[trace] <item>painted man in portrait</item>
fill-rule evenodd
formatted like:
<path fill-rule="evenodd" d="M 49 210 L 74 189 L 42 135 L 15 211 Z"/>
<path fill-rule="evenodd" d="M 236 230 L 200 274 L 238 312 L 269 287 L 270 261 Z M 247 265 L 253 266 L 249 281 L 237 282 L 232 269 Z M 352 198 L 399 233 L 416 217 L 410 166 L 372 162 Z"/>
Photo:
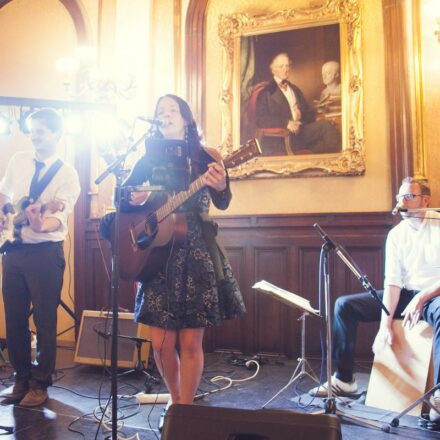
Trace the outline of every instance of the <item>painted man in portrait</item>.
<path fill-rule="evenodd" d="M 256 103 L 256 124 L 258 128 L 286 128 L 290 133 L 291 145 L 294 153 L 303 150 L 313 153 L 329 153 L 341 151 L 341 134 L 337 127 L 327 120 L 315 120 L 315 112 L 309 105 L 299 87 L 289 81 L 289 75 L 292 63 L 287 53 L 279 53 L 273 58 L 270 66 L 273 78 L 259 93 Z"/>

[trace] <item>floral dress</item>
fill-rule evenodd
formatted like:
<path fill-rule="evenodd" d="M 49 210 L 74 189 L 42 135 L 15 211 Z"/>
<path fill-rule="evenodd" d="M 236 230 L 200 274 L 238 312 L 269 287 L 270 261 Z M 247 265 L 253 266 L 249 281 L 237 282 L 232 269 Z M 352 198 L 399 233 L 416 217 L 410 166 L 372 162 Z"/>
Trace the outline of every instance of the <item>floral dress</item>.
<path fill-rule="evenodd" d="M 219 249 L 221 279 L 216 271 L 209 245 L 205 237 L 201 213 L 208 213 L 212 197 L 215 205 L 223 209 L 230 203 L 228 198 L 225 207 L 224 192 L 219 192 L 205 187 L 184 203 L 181 210 L 186 214 L 188 230 L 186 240 L 182 243 L 173 243 L 166 264 L 155 276 L 146 282 L 139 284 L 135 302 L 135 321 L 162 328 L 175 329 L 209 327 L 218 324 L 223 320 L 239 317 L 245 312 L 245 308 L 238 284 L 233 275 L 231 267 L 225 254 Z M 229 193 L 229 183 L 227 189 Z"/>

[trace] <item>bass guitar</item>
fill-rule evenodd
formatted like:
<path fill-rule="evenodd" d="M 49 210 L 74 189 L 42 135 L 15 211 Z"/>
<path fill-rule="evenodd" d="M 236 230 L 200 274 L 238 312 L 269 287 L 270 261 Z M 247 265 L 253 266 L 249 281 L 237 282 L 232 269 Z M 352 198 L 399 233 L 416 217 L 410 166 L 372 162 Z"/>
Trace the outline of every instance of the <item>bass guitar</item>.
<path fill-rule="evenodd" d="M 146 281 L 156 274 L 166 263 L 171 243 L 185 241 L 186 233 L 186 219 L 185 214 L 174 213 L 178 208 L 193 195 L 204 187 L 203 175 L 192 182 L 187 190 L 172 196 L 165 195 L 165 200 L 161 200 L 156 203 L 147 203 L 144 210 L 133 213 L 120 213 L 118 236 L 120 256 L 119 260 L 120 278 L 127 280 Z M 236 151 L 226 157 L 223 161 L 225 168 L 233 168 L 261 154 L 261 149 L 257 139 L 251 139 Z M 115 238 L 115 233 L 113 229 L 112 242 Z"/>
<path fill-rule="evenodd" d="M 3 228 L 0 234 L 0 253 L 4 253 L 15 243 L 21 243 L 21 231 L 23 227 L 29 225 L 27 217 L 25 213 L 26 208 L 31 204 L 29 197 L 24 197 L 19 202 L 14 205 L 11 203 L 7 203 L 3 206 L 2 210 L 4 217 L 2 224 Z M 63 211 L 65 206 L 62 201 L 54 200 L 47 203 L 39 205 L 40 213 L 42 214 L 47 211 L 54 213 L 58 211 Z"/>

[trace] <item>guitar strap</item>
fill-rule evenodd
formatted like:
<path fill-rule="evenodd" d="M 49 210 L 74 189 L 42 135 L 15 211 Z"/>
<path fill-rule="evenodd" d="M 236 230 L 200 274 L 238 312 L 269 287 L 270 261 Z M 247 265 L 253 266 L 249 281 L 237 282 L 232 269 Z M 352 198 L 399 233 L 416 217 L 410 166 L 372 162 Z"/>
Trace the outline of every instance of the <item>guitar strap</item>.
<path fill-rule="evenodd" d="M 217 282 L 218 283 L 224 279 L 224 275 L 223 270 L 221 259 L 221 255 L 226 256 L 226 252 L 222 245 L 218 242 L 217 238 L 218 224 L 210 218 L 209 214 L 204 212 L 200 212 L 199 215 L 202 221 L 202 233 L 207 245 L 208 251 L 211 257 L 213 264 Z"/>
<path fill-rule="evenodd" d="M 225 277 L 221 257 L 226 258 L 226 252 L 224 248 L 217 239 L 217 231 L 218 227 L 217 223 L 212 220 L 207 213 L 201 212 L 199 215 L 202 221 L 202 227 L 203 235 L 207 244 L 208 251 L 212 259 L 216 278 L 218 293 L 219 308 L 221 315 L 224 319 L 229 316 L 233 315 L 237 309 L 238 305 L 233 282 Z"/>
<path fill-rule="evenodd" d="M 61 159 L 57 159 L 48 170 L 40 180 L 38 181 L 35 193 L 32 195 L 34 195 L 33 200 L 36 201 L 54 177 L 59 170 L 63 164 L 63 162 Z"/>

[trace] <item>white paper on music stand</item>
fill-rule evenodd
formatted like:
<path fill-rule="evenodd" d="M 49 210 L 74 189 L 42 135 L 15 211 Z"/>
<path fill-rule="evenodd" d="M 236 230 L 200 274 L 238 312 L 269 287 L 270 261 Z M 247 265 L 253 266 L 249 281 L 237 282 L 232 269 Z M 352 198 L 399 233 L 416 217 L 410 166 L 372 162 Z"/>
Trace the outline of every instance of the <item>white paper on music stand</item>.
<path fill-rule="evenodd" d="M 312 308 L 310 304 L 310 301 L 298 295 L 291 292 L 278 287 L 264 280 L 255 283 L 252 288 L 256 289 L 273 297 L 291 306 L 294 306 L 306 312 L 319 316 L 319 311 Z"/>

